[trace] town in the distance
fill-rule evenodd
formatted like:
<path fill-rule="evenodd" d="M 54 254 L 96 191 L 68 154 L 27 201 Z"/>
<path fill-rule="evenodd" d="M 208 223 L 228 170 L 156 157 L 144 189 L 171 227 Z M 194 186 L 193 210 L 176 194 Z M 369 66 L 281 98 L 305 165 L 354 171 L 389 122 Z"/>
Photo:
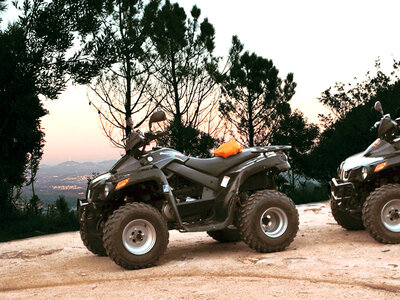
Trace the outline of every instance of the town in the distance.
<path fill-rule="evenodd" d="M 115 162 L 115 160 L 106 160 L 108 161 L 94 162 L 82 162 L 68 161 L 52 166 L 44 164 L 41 164 L 34 183 L 35 193 L 40 199 L 45 210 L 48 204 L 53 204 L 59 196 L 64 196 L 67 201 L 70 208 L 75 209 L 77 198 L 85 198 L 85 194 L 87 186 L 88 179 L 95 175 L 103 173 L 110 169 Z M 32 197 L 32 186 L 27 186 L 22 189 L 22 197 L 28 200 Z"/>

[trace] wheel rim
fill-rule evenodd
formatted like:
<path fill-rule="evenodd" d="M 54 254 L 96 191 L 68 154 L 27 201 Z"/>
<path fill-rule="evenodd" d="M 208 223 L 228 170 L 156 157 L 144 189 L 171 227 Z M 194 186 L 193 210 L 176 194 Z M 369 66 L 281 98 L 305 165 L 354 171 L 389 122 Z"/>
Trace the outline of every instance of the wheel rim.
<path fill-rule="evenodd" d="M 400 199 L 393 199 L 386 203 L 383 207 L 381 211 L 381 219 L 384 226 L 389 230 L 393 232 L 400 232 Z"/>
<path fill-rule="evenodd" d="M 147 253 L 154 247 L 156 240 L 156 232 L 152 224 L 146 220 L 142 219 L 137 219 L 128 223 L 125 227 L 122 234 L 122 238 L 124 247 L 131 253 L 135 255 L 143 255 Z"/>
<path fill-rule="evenodd" d="M 284 234 L 288 226 L 288 218 L 285 212 L 281 208 L 275 207 L 271 207 L 266 210 L 262 215 L 260 219 L 260 224 L 261 228 L 265 235 L 271 238 L 277 238 Z"/>

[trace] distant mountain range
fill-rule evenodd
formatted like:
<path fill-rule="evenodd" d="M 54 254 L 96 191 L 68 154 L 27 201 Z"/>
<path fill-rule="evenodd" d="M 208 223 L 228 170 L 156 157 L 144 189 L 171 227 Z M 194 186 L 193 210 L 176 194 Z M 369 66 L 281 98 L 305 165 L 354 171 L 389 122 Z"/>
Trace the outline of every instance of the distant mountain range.
<path fill-rule="evenodd" d="M 110 169 L 117 160 L 106 160 L 108 161 L 94 162 L 83 162 L 81 163 L 73 161 L 68 161 L 52 166 L 44 164 L 41 164 L 38 171 L 37 178 L 44 177 L 42 176 L 60 175 L 64 176 L 69 175 L 83 176 L 84 175 L 92 175 L 92 173 L 103 173 Z"/>
<path fill-rule="evenodd" d="M 36 177 L 35 188 L 36 193 L 44 204 L 52 204 L 61 195 L 65 197 L 71 207 L 75 207 L 77 198 L 84 198 L 87 186 L 87 180 L 95 174 L 99 174 L 107 172 L 114 164 L 117 160 L 106 160 L 108 161 L 94 162 L 85 162 L 81 163 L 73 161 L 68 161 L 52 166 L 44 164 L 40 166 Z M 28 200 L 32 195 L 32 191 L 31 186 L 23 187 L 22 196 Z"/>

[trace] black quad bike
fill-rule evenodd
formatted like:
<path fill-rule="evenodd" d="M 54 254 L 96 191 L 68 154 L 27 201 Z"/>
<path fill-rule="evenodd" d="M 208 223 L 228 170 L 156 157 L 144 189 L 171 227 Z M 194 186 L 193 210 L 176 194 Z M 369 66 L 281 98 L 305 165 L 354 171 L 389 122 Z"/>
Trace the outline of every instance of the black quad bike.
<path fill-rule="evenodd" d="M 338 224 L 349 230 L 360 230 L 365 228 L 376 241 L 384 243 L 400 243 L 400 139 L 398 132 L 400 119 L 392 120 L 389 114 L 384 115 L 381 103 L 377 101 L 374 108 L 382 114 L 382 119 L 374 124 L 373 128 L 378 127 L 378 138 L 363 152 L 353 155 L 341 163 L 338 172 L 339 179 L 333 178 L 331 182 L 331 208 L 332 214 Z"/>
<path fill-rule="evenodd" d="M 86 199 L 77 201 L 80 218 L 80 232 L 83 243 L 94 254 L 108 256 L 117 264 L 127 269 L 137 269 L 152 266 L 165 251 L 169 240 L 169 230 L 176 229 L 182 232 L 207 231 L 208 235 L 220 242 L 235 242 L 242 240 L 250 247 L 260 252 L 271 252 L 283 250 L 292 242 L 298 230 L 298 212 L 293 202 L 285 195 L 275 190 L 274 175 L 290 168 L 285 152 L 290 146 L 251 147 L 229 158 L 216 157 L 205 159 L 188 157 L 173 149 L 154 147 L 149 151 L 144 150 L 150 142 L 165 136 L 168 132 L 152 133 L 151 128 L 152 123 L 166 120 L 166 115 L 160 111 L 151 115 L 149 125 L 150 131 L 144 134 L 139 131 L 132 131 L 126 142 L 127 153 L 112 167 L 110 171 L 91 180 L 88 185 Z"/>

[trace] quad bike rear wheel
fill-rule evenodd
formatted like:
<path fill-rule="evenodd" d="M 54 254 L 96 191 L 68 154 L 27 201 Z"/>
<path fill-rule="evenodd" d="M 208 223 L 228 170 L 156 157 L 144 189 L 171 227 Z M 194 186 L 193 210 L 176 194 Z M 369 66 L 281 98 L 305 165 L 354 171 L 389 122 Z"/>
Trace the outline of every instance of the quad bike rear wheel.
<path fill-rule="evenodd" d="M 116 210 L 108 219 L 105 225 L 103 239 L 105 248 L 109 257 L 117 264 L 126 269 L 137 269 L 149 267 L 153 265 L 165 251 L 168 243 L 169 235 L 167 224 L 160 212 L 153 207 L 147 204 L 134 202 L 125 205 Z"/>
<path fill-rule="evenodd" d="M 400 184 L 386 184 L 374 190 L 367 198 L 363 206 L 363 221 L 366 229 L 375 240 L 382 243 L 393 244 L 400 243 Z"/>
<path fill-rule="evenodd" d="M 273 190 L 262 190 L 250 195 L 242 205 L 239 214 L 239 230 L 242 240 L 251 248 L 259 252 L 274 252 L 283 250 L 290 245 L 297 233 L 299 224 L 299 218 L 297 210 L 293 201 L 284 194 Z"/>
<path fill-rule="evenodd" d="M 227 229 L 212 231 L 207 231 L 207 234 L 215 240 L 222 243 L 226 243 L 237 242 L 241 240 L 241 238 L 238 229 L 233 229 L 225 228 Z"/>
<path fill-rule="evenodd" d="M 349 212 L 342 209 L 338 206 L 337 202 L 336 202 L 332 200 L 330 201 L 331 211 L 332 215 L 337 223 L 344 228 L 350 231 L 361 230 L 365 229 L 362 218 L 362 214 L 361 213 L 357 214 L 350 214 Z"/>

